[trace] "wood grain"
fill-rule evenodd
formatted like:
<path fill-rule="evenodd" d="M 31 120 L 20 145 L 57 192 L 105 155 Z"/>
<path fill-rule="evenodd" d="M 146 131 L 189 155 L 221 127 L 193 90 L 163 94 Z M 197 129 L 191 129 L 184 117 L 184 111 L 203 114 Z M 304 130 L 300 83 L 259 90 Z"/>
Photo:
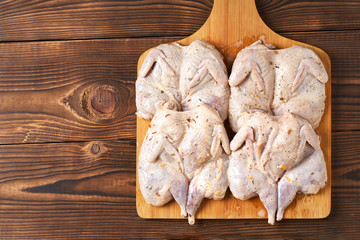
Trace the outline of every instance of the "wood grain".
<path fill-rule="evenodd" d="M 135 192 L 130 186 L 136 184 L 126 176 L 135 175 L 135 163 L 133 160 L 135 157 L 135 141 L 122 140 L 113 142 L 107 141 L 103 142 L 99 141 L 85 142 L 43 144 L 1 145 L 0 150 L 1 157 L 0 162 L 0 168 L 8 170 L 0 175 L 0 194 L 2 200 L 9 199 L 22 202 L 27 201 L 31 202 L 36 201 L 40 202 L 65 201 L 99 201 L 121 197 L 126 199 L 128 195 L 133 196 Z M 41 157 L 36 153 L 41 151 Z"/>
<path fill-rule="evenodd" d="M 299 195 L 294 200 L 287 208 L 284 213 L 284 218 L 325 218 L 330 214 L 331 206 L 331 66 L 329 57 L 323 50 L 307 44 L 288 39 L 277 34 L 266 26 L 258 14 L 254 0 L 241 0 L 243 1 L 231 0 L 223 1 L 217 0 L 208 19 L 202 27 L 192 35 L 177 42 L 183 45 L 188 45 L 195 40 L 204 40 L 210 42 L 222 52 L 226 66 L 230 69 L 237 53 L 243 48 L 251 44 L 257 40 L 262 39 L 272 44 L 281 49 L 296 45 L 305 46 L 315 51 L 323 63 L 329 77 L 328 81 L 325 86 L 325 94 L 327 97 L 325 101 L 325 110 L 318 128 L 316 131 L 321 140 L 321 146 L 326 164 L 328 179 L 326 186 L 316 194 L 307 196 Z M 242 201 L 235 198 L 228 194 L 222 201 L 207 200 L 203 200 L 202 206 L 197 211 L 195 218 L 216 219 L 259 218 L 267 218 L 267 216 L 260 216 L 259 211 L 266 211 L 259 198 L 251 199 L 247 201 Z M 136 201 L 137 211 L 140 217 L 145 218 L 181 218 L 180 212 L 180 208 L 174 201 L 158 208 L 147 203 L 141 193 L 139 183 L 137 177 L 136 192 Z M 150 122 L 137 117 L 137 162 L 144 137 L 145 137 Z M 139 70 L 149 50 L 139 57 L 138 70 Z"/>
<path fill-rule="evenodd" d="M 333 124 L 333 131 L 339 131 L 360 130 L 360 78 L 358 80 L 359 84 L 339 85 L 335 85 L 332 87 L 333 101 L 333 107 L 332 105 L 334 111 L 332 116 Z"/>
<path fill-rule="evenodd" d="M 77 0 L 64 0 L 60 1 L 52 0 L 48 1 L 36 0 L 27 0 L 23 1 L 0 1 L 0 17 L 1 21 L 0 28 L 0 41 L 56 40 L 63 39 L 121 38 L 132 37 L 157 36 L 172 36 L 179 35 L 186 36 L 194 32 L 201 26 L 208 16 L 211 10 L 212 2 L 207 0 L 191 1 L 181 1 L 177 0 L 163 1 L 153 1 L 149 0 L 135 1 L 119 1 L 111 0 L 99 1 L 91 0 L 87 1 Z M 174 16 L 181 16 L 181 18 L 174 18 Z"/>
<path fill-rule="evenodd" d="M 0 105 L 0 143 L 4 144 L 13 143 L 48 142 L 97 140 L 102 139 L 135 138 L 135 123 L 134 84 L 136 77 L 136 62 L 139 54 L 153 44 L 176 39 L 174 38 L 163 38 L 146 41 L 138 39 L 130 40 L 104 40 L 52 42 L 18 43 L 0 44 L 0 102 L 4 103 Z M 108 106 L 93 106 L 103 96 L 95 93 L 100 90 L 112 94 L 111 109 L 105 112 L 101 111 Z"/>
<path fill-rule="evenodd" d="M 41 40 L 112 38 L 162 36 L 188 36 L 200 28 L 209 15 L 214 1 L 208 0 L 197 0 L 183 1 L 179 0 L 161 1 L 144 0 L 140 1 L 117 1 L 113 0 L 99 1 L 91 0 L 87 1 L 75 0 L 49 1 L 33 0 L 25 1 L 0 1 L 0 41 L 18 41 Z M 257 6 L 261 16 L 271 29 L 278 32 L 299 31 L 360 29 L 360 21 L 358 15 L 360 7 L 356 0 L 337 1 L 333 0 L 319 1 L 289 1 L 279 0 L 275 1 L 263 0 L 257 0 Z M 182 16 L 175 19 L 174 16 Z"/>
<path fill-rule="evenodd" d="M 133 206 L 135 191 L 135 141 L 120 141 L 68 143 L 5 145 L 0 145 L 0 169 L 2 169 L 0 177 L 0 227 L 2 239 L 36 238 L 47 239 L 53 238 L 54 236 L 76 238 L 76 234 L 84 237 L 86 232 L 100 222 L 104 224 L 114 218 L 121 219 Z M 75 232 L 58 234 L 71 225 L 75 226 Z M 106 227 L 102 225 L 102 231 L 106 232 Z"/>
<path fill-rule="evenodd" d="M 0 144 L 31 142 L 50 142 L 96 140 L 104 139 L 135 138 L 135 124 L 134 83 L 136 79 L 136 66 L 138 58 L 144 50 L 162 43 L 176 41 L 180 37 L 164 38 L 127 39 L 74 41 L 56 41 L 21 43 L 6 43 L 0 44 L 0 99 L 4 104 L 0 104 Z M 332 77 L 334 97 L 333 99 L 334 107 L 345 114 L 333 114 L 334 121 L 341 123 L 334 126 L 334 130 L 360 130 L 360 116 L 358 108 L 358 95 L 356 91 L 359 85 L 360 51 L 359 45 L 353 44 L 351 48 L 347 48 L 360 37 L 360 31 L 330 32 L 319 32 L 299 33 L 289 32 L 287 36 L 323 48 L 328 52 L 333 64 Z M 113 87 L 117 89 L 115 97 L 122 100 L 116 104 L 121 107 L 115 116 L 89 111 L 81 107 L 81 101 L 85 90 L 94 89 L 100 85 Z M 331 41 L 332 33 L 336 35 L 336 41 Z M 352 90 L 352 94 L 347 94 L 346 90 Z M 66 98 L 70 94 L 74 97 Z"/>
<path fill-rule="evenodd" d="M 305 32 L 313 31 L 336 30 L 360 30 L 360 19 L 356 16 L 360 10 L 360 6 L 358 0 L 350 0 L 342 1 L 330 0 L 300 1 L 278 0 L 256 0 L 258 12 L 265 23 L 273 30 L 280 33 L 291 31 L 307 31 Z"/>
<path fill-rule="evenodd" d="M 332 179 L 332 212 L 328 218 L 321 220 L 285 220 L 274 226 L 268 226 L 267 221 L 249 220 L 197 220 L 196 225 L 190 227 L 185 219 L 173 220 L 144 220 L 137 216 L 135 204 L 135 140 L 38 144 L 0 145 L 0 166 L 3 170 L 0 177 L 0 223 L 1 239 L 61 239 L 65 238 L 90 239 L 150 239 L 154 238 L 169 239 L 181 239 L 188 238 L 203 239 L 216 238 L 225 239 L 234 238 L 289 239 L 309 239 L 329 237 L 333 239 L 343 239 L 350 236 L 359 236 L 360 230 L 356 223 L 360 221 L 360 204 L 358 200 L 360 193 L 360 181 L 358 156 L 360 152 L 360 131 L 333 132 Z M 98 144 L 101 150 L 94 153 L 91 149 Z"/>
<path fill-rule="evenodd" d="M 282 33 L 283 36 L 299 41 L 305 42 L 312 45 L 319 47 L 325 51 L 326 51 L 330 58 L 332 63 L 332 75 L 336 79 L 331 83 L 340 84 L 359 84 L 360 72 L 358 71 L 353 71 L 353 69 L 360 69 L 360 62 L 358 58 L 358 54 L 360 53 L 360 46 L 359 42 L 360 34 L 360 29 L 355 31 L 331 31 L 309 32 L 292 32 Z"/>

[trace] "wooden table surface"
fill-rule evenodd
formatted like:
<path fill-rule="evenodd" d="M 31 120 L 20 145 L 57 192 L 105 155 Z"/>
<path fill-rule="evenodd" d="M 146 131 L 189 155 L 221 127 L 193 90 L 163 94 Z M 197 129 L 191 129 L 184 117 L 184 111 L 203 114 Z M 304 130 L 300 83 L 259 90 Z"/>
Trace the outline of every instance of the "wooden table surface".
<path fill-rule="evenodd" d="M 22 1 L 0 1 L 0 235 L 1 239 L 123 239 L 138 238 L 200 239 L 205 238 L 226 239 L 230 238 L 325 239 L 360 238 L 360 14 L 360 2 L 356 0 L 350 1 L 320 0 L 316 1 L 256 0 L 258 10 L 266 24 L 281 35 L 319 47 L 328 53 L 332 62 L 332 209 L 329 218 L 318 220 L 284 220 L 273 226 L 268 225 L 266 220 L 198 220 L 194 226 L 189 226 L 186 220 L 145 220 L 138 217 L 135 204 L 136 121 L 135 94 L 136 67 L 138 58 L 143 51 L 158 44 L 181 39 L 193 33 L 205 22 L 212 8 L 212 1 L 204 0 L 139 1 L 91 0 L 22 0 Z"/>

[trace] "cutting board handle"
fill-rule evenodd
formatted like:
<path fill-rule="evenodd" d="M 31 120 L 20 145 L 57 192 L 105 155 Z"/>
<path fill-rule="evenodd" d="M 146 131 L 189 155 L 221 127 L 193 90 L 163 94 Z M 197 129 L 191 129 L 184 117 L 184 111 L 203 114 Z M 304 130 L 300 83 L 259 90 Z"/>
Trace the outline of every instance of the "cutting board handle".
<path fill-rule="evenodd" d="M 225 61 L 229 69 L 232 64 L 237 52 L 259 39 L 272 44 L 279 48 L 286 48 L 295 45 L 305 46 L 311 48 L 319 55 L 327 69 L 330 69 L 330 60 L 327 54 L 319 48 L 289 39 L 282 36 L 273 31 L 264 23 L 257 10 L 255 0 L 215 0 L 212 10 L 208 18 L 202 27 L 197 32 L 186 38 L 177 42 L 184 45 L 188 45 L 193 41 L 197 39 L 208 41 L 215 45 L 225 57 Z"/>
<path fill-rule="evenodd" d="M 212 10 L 207 20 L 199 30 L 192 35 L 180 41 L 180 43 L 191 42 L 196 39 L 200 39 L 209 40 L 213 43 L 220 43 L 226 46 L 233 44 L 235 44 L 240 41 L 243 41 L 243 45 L 248 45 L 257 38 L 264 36 L 269 37 L 274 36 L 279 37 L 279 35 L 272 31 L 262 20 L 257 10 L 255 0 L 215 0 Z"/>

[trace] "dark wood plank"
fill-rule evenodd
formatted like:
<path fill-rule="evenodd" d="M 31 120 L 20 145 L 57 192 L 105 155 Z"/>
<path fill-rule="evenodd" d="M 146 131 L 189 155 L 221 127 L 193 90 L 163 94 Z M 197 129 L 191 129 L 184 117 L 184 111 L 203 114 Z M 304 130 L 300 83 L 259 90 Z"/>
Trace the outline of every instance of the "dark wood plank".
<path fill-rule="evenodd" d="M 360 132 L 337 132 L 333 134 L 332 212 L 327 219 L 317 220 L 283 220 L 275 226 L 269 226 L 265 220 L 198 220 L 194 226 L 189 226 L 186 220 L 144 220 L 137 216 L 135 204 L 135 140 L 38 144 L 0 145 L 0 224 L 1 236 L 5 239 L 41 238 L 46 239 L 74 238 L 79 239 L 160 238 L 182 239 L 187 238 L 240 238 L 283 239 L 306 239 L 310 238 L 325 239 L 341 239 L 360 234 L 360 230 L 357 224 L 360 220 L 360 204 L 358 200 L 360 192 L 360 165 L 357 160 L 360 152 Z"/>
<path fill-rule="evenodd" d="M 66 41 L 60 41 L 17 43 L 0 43 L 0 101 L 4 104 L 0 104 L 0 143 L 5 144 L 13 143 L 44 142 L 79 141 L 126 138 L 135 138 L 135 94 L 134 83 L 136 79 L 136 69 L 138 58 L 143 51 L 161 43 L 175 41 L 175 38 L 122 39 L 108 40 Z M 360 38 L 360 31 L 353 32 L 342 32 L 343 36 L 334 41 L 330 41 L 333 32 L 316 32 L 308 33 L 310 37 L 303 33 L 292 33 L 288 35 L 296 39 L 300 39 L 323 48 L 328 52 L 332 60 L 333 74 L 334 110 L 333 114 L 334 130 L 360 130 L 359 97 L 359 73 L 360 63 L 358 59 L 360 52 L 360 46 L 355 45 L 351 49 L 346 46 Z M 346 90 L 351 90 L 351 94 L 347 94 Z"/>
<path fill-rule="evenodd" d="M 349 30 L 360 29 L 360 17 L 359 19 L 360 5 L 358 0 L 347 0 L 343 1 L 329 0 L 304 1 L 288 0 L 256 0 L 258 11 L 264 22 L 273 30 L 277 32 L 302 31 L 312 31 L 335 30 Z"/>
<path fill-rule="evenodd" d="M 115 141 L 102 141 L 80 142 L 58 143 L 34 144 L 0 145 L 0 185 L 1 199 L 11 199 L 21 201 L 52 201 L 53 196 L 59 201 L 73 200 L 86 201 L 90 196 L 95 201 L 121 197 L 125 199 L 135 197 L 135 179 L 134 181 L 136 157 L 135 140 L 119 140 Z"/>
<path fill-rule="evenodd" d="M 132 37 L 167 36 L 187 36 L 193 33 L 205 22 L 210 13 L 214 1 L 208 0 L 190 0 L 152 1 L 148 0 L 138 1 L 116 1 L 112 0 L 100 1 L 88 1 L 74 0 L 50 1 L 32 0 L 30 1 L 1 1 L 0 6 L 0 41 L 56 40 L 65 39 L 121 38 Z M 278 32 L 324 30 L 341 30 L 360 29 L 360 19 L 358 15 L 360 8 L 357 0 L 337 1 L 333 0 L 319 1 L 289 1 L 279 0 L 275 1 L 263 0 L 257 0 L 256 3 L 260 14 L 270 28 Z"/>
<path fill-rule="evenodd" d="M 0 108 L 0 142 L 5 143 L 58 141 L 73 141 L 135 137 L 135 129 L 134 82 L 136 78 L 136 66 L 138 57 L 145 50 L 160 43 L 175 41 L 177 38 L 148 38 L 140 39 L 76 41 L 56 42 L 22 43 L 14 43 L 0 44 L 0 53 L 2 57 L 0 61 L 0 99 L 3 103 Z M 334 89 L 334 130 L 350 130 L 360 129 L 358 105 L 359 97 L 358 91 L 360 62 L 357 61 L 360 51 L 359 45 L 345 52 L 343 47 L 360 36 L 360 32 L 346 32 L 342 38 L 321 47 L 326 47 L 332 60 Z M 114 98 L 112 111 L 105 113 L 94 110 L 93 105 L 89 100 L 98 88 L 110 91 Z M 316 43 L 320 45 L 329 41 L 327 32 L 310 33 L 310 38 L 302 39 L 312 44 Z M 304 37 L 304 33 L 294 33 L 290 36 L 298 39 Z M 344 89 L 353 90 L 351 95 L 344 93 Z M 343 84 L 351 84 L 356 87 L 347 87 Z M 91 93 L 85 94 L 86 90 Z"/>
<path fill-rule="evenodd" d="M 0 220 L 3 239 L 129 239 L 251 239 L 353 239 L 357 239 L 360 233 L 358 226 L 360 205 L 356 197 L 350 198 L 346 195 L 340 193 L 333 197 L 333 210 L 337 212 L 332 214 L 326 219 L 312 220 L 283 220 L 275 226 L 271 226 L 264 220 L 198 220 L 194 226 L 189 226 L 186 219 L 176 220 L 161 219 L 156 220 L 140 219 L 136 214 L 134 199 L 126 201 L 105 201 L 97 204 L 90 200 L 85 202 L 72 201 L 66 202 L 61 201 L 48 204 L 43 202 L 39 204 L 15 201 L 7 201 L 8 207 L 0 212 L 5 218 Z"/>
<path fill-rule="evenodd" d="M 352 31 L 331 31 L 309 32 L 294 32 L 282 33 L 283 36 L 312 45 L 319 47 L 329 55 L 331 62 L 332 73 L 333 79 L 332 83 L 341 84 L 359 84 L 360 71 L 353 71 L 356 69 L 360 69 L 360 63 L 359 59 L 360 49 L 360 43 L 358 39 L 360 39 L 360 30 Z"/>
<path fill-rule="evenodd" d="M 64 238 L 83 239 L 97 225 L 97 231 L 106 237 L 107 229 L 115 227 L 111 223 L 114 219 L 121 220 L 124 216 L 128 215 L 129 209 L 133 209 L 135 192 L 135 140 L 126 140 L 128 141 L 67 143 L 4 145 L 0 146 L 0 167 L 1 171 L 0 178 L 0 223 L 1 239 L 13 239 L 36 238 L 43 239 Z M 117 225 L 118 231 L 121 229 L 121 225 Z M 115 232 L 107 232 L 113 236 Z"/>
<path fill-rule="evenodd" d="M 347 132 L 337 132 L 332 134 L 332 185 L 335 192 L 340 192 L 351 195 L 354 194 L 358 194 L 360 197 L 360 164 L 359 160 L 360 148 L 360 131 L 353 132 L 352 130 Z M 360 211 L 360 208 L 357 210 Z"/>
<path fill-rule="evenodd" d="M 100 1 L 64 0 L 60 1 L 52 0 L 48 1 L 36 0 L 25 0 L 21 1 L 0 1 L 0 41 L 52 40 L 67 39 L 122 38 L 130 37 L 190 35 L 203 25 L 211 11 L 212 5 L 212 1 L 208 0 L 184 1 L 177 0 L 163 1 L 141 0 L 143 1 L 120 1 L 110 0 Z"/>
<path fill-rule="evenodd" d="M 340 85 L 336 84 L 332 86 L 332 131 L 353 130 L 360 130 L 360 78 L 356 80 L 358 84 Z"/>
<path fill-rule="evenodd" d="M 130 137 L 135 138 L 135 95 L 134 83 L 136 79 L 136 71 L 137 61 L 141 53 L 147 49 L 164 42 L 174 41 L 176 38 L 165 38 L 155 39 L 146 39 L 101 40 L 81 41 L 14 43 L 0 44 L 0 102 L 4 103 L 0 105 L 0 143 L 52 142 L 126 138 Z M 101 101 L 103 96 L 107 96 L 107 103 L 112 106 L 100 106 L 96 101 Z"/>

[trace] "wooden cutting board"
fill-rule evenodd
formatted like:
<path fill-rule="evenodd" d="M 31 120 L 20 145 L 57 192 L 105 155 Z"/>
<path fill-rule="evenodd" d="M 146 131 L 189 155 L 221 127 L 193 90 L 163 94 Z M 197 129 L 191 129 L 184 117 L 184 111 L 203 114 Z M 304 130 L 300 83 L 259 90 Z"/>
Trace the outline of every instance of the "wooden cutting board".
<path fill-rule="evenodd" d="M 285 211 L 284 218 L 325 218 L 330 214 L 331 206 L 331 81 L 330 60 L 327 54 L 320 49 L 310 45 L 285 38 L 277 34 L 267 27 L 260 17 L 256 9 L 255 0 L 215 0 L 211 14 L 203 26 L 194 34 L 177 42 L 183 45 L 188 45 L 195 40 L 204 40 L 210 42 L 215 45 L 220 52 L 224 55 L 226 64 L 229 71 L 237 53 L 243 48 L 260 39 L 274 45 L 278 48 L 285 48 L 295 45 L 299 45 L 308 47 L 314 50 L 319 56 L 323 62 L 329 76 L 329 80 L 326 84 L 326 105 L 324 114 L 317 132 L 320 136 L 321 140 L 321 147 L 323 151 L 327 167 L 328 179 L 326 187 L 320 190 L 318 194 L 314 195 L 304 196 L 298 194 L 296 198 L 289 207 Z M 265 209 L 259 198 L 243 201 L 234 198 L 228 190 L 225 198 L 219 201 L 204 199 L 196 215 L 196 219 L 225 219 L 248 218 L 267 218 L 267 214 L 263 215 Z M 137 175 L 136 188 L 136 202 L 138 215 L 143 218 L 181 218 L 180 213 L 180 207 L 173 201 L 161 207 L 155 207 L 147 204 L 142 195 L 140 189 Z M 137 163 L 141 146 L 150 122 L 137 117 Z M 141 55 L 138 64 L 138 71 L 148 52 L 147 51 Z"/>

